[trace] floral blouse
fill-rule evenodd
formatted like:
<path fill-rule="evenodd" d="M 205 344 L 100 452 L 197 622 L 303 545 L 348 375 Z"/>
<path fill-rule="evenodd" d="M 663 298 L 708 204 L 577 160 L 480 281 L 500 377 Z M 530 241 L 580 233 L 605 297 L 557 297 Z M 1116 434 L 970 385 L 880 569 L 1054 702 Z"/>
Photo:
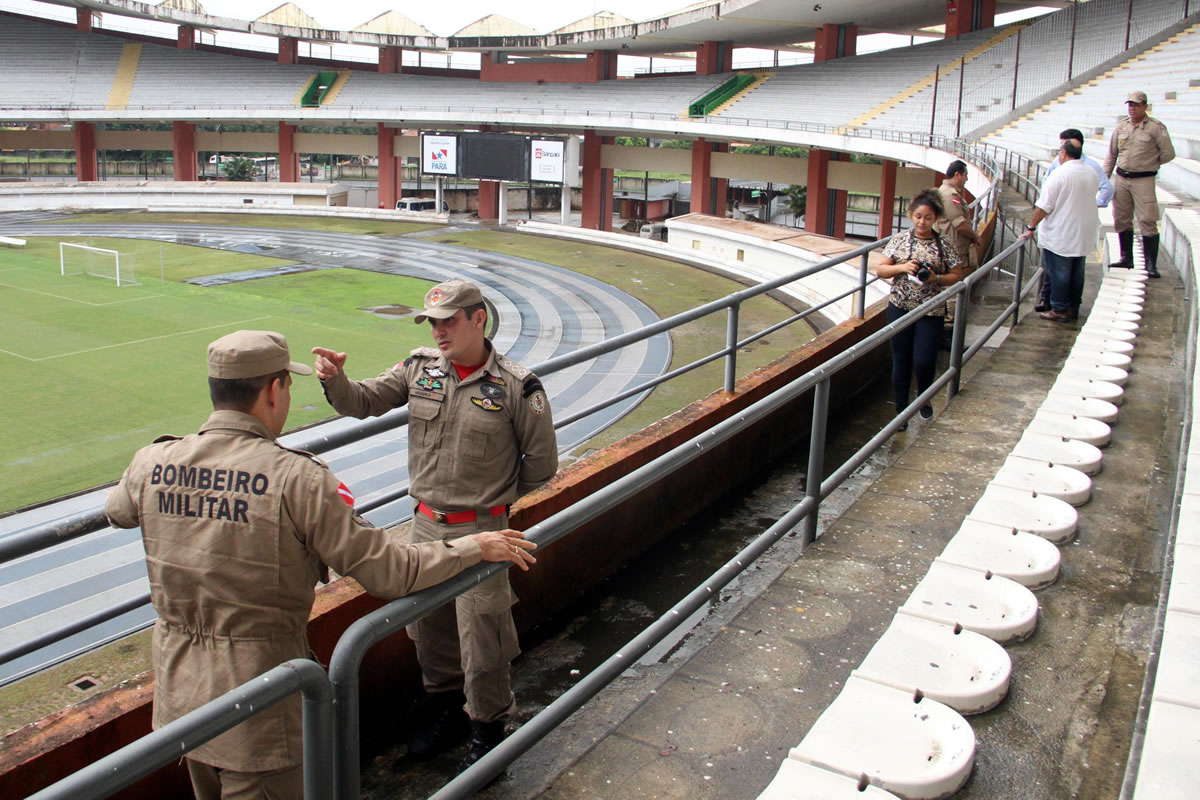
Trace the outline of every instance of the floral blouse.
<path fill-rule="evenodd" d="M 934 234 L 934 238 L 922 239 L 914 236 L 913 231 L 909 229 L 893 237 L 881 252 L 884 257 L 891 257 L 896 265 L 913 260 L 929 265 L 936 274 L 946 274 L 960 265 L 961 261 L 950 242 L 940 234 Z M 893 277 L 889 303 L 905 311 L 910 311 L 942 292 L 946 288 L 935 283 L 918 284 L 906 273 Z M 929 312 L 928 316 L 946 316 L 946 306 L 942 305 Z"/>

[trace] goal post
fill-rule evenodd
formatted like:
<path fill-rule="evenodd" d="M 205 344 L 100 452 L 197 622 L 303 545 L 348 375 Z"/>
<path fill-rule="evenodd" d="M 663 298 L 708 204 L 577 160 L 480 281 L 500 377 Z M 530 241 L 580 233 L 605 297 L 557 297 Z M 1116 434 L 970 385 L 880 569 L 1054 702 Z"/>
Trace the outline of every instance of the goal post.
<path fill-rule="evenodd" d="M 118 251 L 68 242 L 60 242 L 60 275 L 65 276 L 85 274 L 114 281 L 118 287 L 137 284 L 134 268 L 135 257 L 131 254 L 122 254 Z"/>

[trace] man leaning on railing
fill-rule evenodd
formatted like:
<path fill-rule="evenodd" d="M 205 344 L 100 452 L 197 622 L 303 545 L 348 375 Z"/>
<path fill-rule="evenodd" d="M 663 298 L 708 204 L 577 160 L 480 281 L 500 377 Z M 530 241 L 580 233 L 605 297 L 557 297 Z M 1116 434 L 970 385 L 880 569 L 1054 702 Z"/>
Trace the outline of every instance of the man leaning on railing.
<path fill-rule="evenodd" d="M 481 533 L 450 542 L 402 544 L 354 513 L 352 495 L 317 457 L 278 444 L 290 407 L 291 373 L 310 375 L 310 367 L 291 361 L 285 337 L 273 332 L 239 331 L 216 340 L 208 347 L 208 376 L 214 411 L 199 433 L 184 437 L 164 436 L 138 452 L 105 506 L 114 527 L 142 527 L 153 603 L 158 616 L 153 639 L 155 682 L 153 725 L 156 729 L 288 660 L 308 657 L 307 624 L 322 563 L 357 579 L 371 594 L 391 599 L 438 583 L 483 560 L 515 563 L 523 569 L 535 561 L 521 533 L 509 530 Z M 186 759 L 196 796 L 202 800 L 236 797 L 301 797 L 303 788 L 301 699 L 296 694 L 191 751 Z"/>

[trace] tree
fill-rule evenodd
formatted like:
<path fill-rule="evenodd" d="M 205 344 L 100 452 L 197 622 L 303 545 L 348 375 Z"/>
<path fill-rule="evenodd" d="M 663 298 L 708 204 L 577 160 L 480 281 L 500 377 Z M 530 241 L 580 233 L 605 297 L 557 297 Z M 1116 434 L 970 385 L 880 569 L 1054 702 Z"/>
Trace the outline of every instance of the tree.
<path fill-rule="evenodd" d="M 255 176 L 255 165 L 252 159 L 241 157 L 236 157 L 230 159 L 223 164 L 225 177 L 229 181 L 253 181 Z"/>
<path fill-rule="evenodd" d="M 791 185 L 786 193 L 787 201 L 789 208 L 795 216 L 797 220 L 805 213 L 806 207 L 806 199 L 807 187 L 802 185 Z"/>

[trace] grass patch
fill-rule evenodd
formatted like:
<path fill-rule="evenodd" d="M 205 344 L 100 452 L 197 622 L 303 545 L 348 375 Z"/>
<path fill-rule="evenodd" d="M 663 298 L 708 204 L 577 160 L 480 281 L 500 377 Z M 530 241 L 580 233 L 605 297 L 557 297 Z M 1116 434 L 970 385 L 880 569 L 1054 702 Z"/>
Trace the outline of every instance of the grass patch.
<path fill-rule="evenodd" d="M 140 285 L 117 288 L 112 281 L 86 276 L 60 277 L 57 240 L 30 239 L 26 249 L 6 251 L 0 278 L 0 363 L 9 377 L 0 388 L 0 406 L 14 410 L 18 423 L 6 426 L 0 437 L 0 513 L 118 478 L 134 451 L 162 433 L 194 432 L 210 413 L 205 362 L 207 343 L 238 328 L 278 330 L 287 337 L 295 359 L 307 362 L 312 346 L 326 346 L 349 352 L 354 375 L 371 376 L 399 361 L 411 348 L 428 343 L 428 331 L 412 324 L 410 317 L 383 318 L 360 309 L 387 304 L 420 305 L 429 281 L 351 269 L 332 269 L 205 287 L 178 282 L 181 276 L 222 273 L 288 263 L 275 259 L 179 245 L 163 245 L 167 281 L 139 270 Z M 314 376 L 294 383 L 290 426 L 298 427 L 333 415 Z M 158 243 L 95 238 L 94 245 L 125 251 L 148 246 L 157 255 Z"/>
<path fill-rule="evenodd" d="M 77 222 L 211 225 L 313 230 L 340 233 L 386 236 L 397 236 L 444 227 L 434 223 L 395 222 L 367 219 L 312 217 L 249 213 L 115 212 L 111 213 L 89 213 L 73 215 L 69 221 Z M 64 220 L 45 220 L 50 223 Z"/>
<path fill-rule="evenodd" d="M 642 254 L 570 241 L 498 231 L 453 232 L 433 239 L 486 251 L 515 255 L 555 265 L 599 279 L 642 300 L 661 317 L 668 317 L 742 289 L 744 285 L 731 279 L 671 261 Z M 650 424 L 723 387 L 724 363 L 721 359 L 657 387 L 646 400 L 622 420 L 576 449 L 575 455 L 604 447 Z M 727 317 L 723 311 L 673 330 L 672 368 L 682 366 L 724 347 Z M 813 331 L 805 324 L 794 324 L 755 342 L 738 354 L 737 371 L 740 377 L 813 339 Z M 739 338 L 744 338 L 793 314 L 785 305 L 763 295 L 743 304 L 739 318 Z"/>

